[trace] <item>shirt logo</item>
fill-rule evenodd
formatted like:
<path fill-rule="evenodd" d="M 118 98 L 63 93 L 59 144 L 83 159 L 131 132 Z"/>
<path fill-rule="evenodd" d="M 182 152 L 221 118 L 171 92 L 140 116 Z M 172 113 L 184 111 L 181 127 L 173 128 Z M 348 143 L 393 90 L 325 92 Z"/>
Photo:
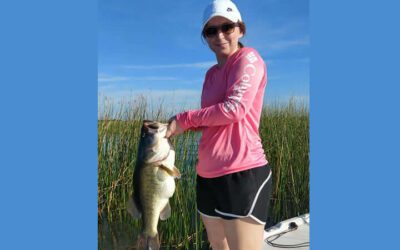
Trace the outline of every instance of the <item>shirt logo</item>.
<path fill-rule="evenodd" d="M 256 66 L 252 63 L 258 60 L 254 53 L 252 52 L 251 52 L 245 57 L 251 62 L 245 66 L 244 66 L 242 74 L 240 78 L 240 82 L 239 82 L 234 85 L 230 94 L 227 98 L 223 105 L 224 110 L 228 113 L 228 112 L 232 111 L 236 112 L 238 109 L 244 95 L 247 91 L 252 85 L 251 81 L 253 76 L 255 76 L 257 72 Z"/>
<path fill-rule="evenodd" d="M 251 52 L 247 54 L 246 57 L 250 63 L 253 63 L 257 61 L 258 60 L 254 53 L 255 52 Z"/>

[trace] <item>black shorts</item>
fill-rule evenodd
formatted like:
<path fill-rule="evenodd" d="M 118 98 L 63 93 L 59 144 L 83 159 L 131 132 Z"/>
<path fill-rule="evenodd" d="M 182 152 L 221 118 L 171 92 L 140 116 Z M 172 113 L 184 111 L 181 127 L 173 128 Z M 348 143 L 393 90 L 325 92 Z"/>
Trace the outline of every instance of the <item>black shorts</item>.
<path fill-rule="evenodd" d="M 272 172 L 269 165 L 259 167 L 214 178 L 204 178 L 197 175 L 197 207 L 200 214 L 206 217 L 228 219 L 235 219 L 247 217 L 251 217 L 260 224 L 265 224 L 267 219 L 268 207 L 272 189 Z"/>

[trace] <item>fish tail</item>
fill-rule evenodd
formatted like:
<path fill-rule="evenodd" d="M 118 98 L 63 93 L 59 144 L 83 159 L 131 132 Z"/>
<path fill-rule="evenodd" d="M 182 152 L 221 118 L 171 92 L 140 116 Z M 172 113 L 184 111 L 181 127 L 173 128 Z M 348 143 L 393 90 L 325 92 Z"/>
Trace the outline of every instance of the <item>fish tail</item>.
<path fill-rule="evenodd" d="M 158 234 L 157 234 L 153 237 L 142 233 L 139 237 L 137 245 L 137 248 L 141 250 L 159 250 L 160 248 L 160 243 Z"/>

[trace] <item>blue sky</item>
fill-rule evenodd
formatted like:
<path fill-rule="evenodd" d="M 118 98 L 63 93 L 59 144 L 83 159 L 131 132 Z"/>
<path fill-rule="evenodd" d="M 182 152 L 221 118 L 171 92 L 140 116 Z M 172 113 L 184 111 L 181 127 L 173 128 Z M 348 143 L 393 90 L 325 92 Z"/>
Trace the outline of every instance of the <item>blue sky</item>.
<path fill-rule="evenodd" d="M 117 102 L 121 99 L 130 100 L 141 94 L 145 95 L 153 105 L 158 105 L 161 100 L 166 107 L 179 109 L 194 108 L 199 106 L 201 89 L 205 73 L 209 67 L 217 62 L 214 55 L 200 36 L 203 10 L 209 1 L 191 0 L 171 1 L 159 0 L 147 1 L 125 0 L 99 0 L 98 13 L 98 82 L 99 104 L 107 97 Z M 264 102 L 286 101 L 291 97 L 302 99 L 309 103 L 309 53 L 310 47 L 309 24 L 309 0 L 237 0 L 236 2 L 247 28 L 247 34 L 241 41 L 247 46 L 256 48 L 267 63 L 268 73 L 268 82 Z"/>

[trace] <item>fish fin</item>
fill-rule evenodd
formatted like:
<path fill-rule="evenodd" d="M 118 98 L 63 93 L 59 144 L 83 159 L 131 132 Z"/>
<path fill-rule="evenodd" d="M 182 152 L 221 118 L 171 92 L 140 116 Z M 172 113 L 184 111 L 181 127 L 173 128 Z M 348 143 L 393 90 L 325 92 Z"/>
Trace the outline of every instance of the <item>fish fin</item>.
<path fill-rule="evenodd" d="M 168 219 L 171 215 L 171 207 L 169 203 L 170 202 L 168 202 L 163 209 L 160 214 L 160 219 L 164 221 L 164 220 Z"/>
<path fill-rule="evenodd" d="M 135 219 L 137 219 L 141 217 L 141 213 L 138 209 L 135 202 L 132 197 L 133 196 L 131 196 L 128 201 L 127 204 L 127 212 Z"/>
<path fill-rule="evenodd" d="M 172 170 L 164 165 L 159 165 L 160 168 L 164 170 L 170 175 L 176 178 L 180 178 L 181 176 L 180 172 L 174 165 L 172 169 Z"/>
<path fill-rule="evenodd" d="M 180 179 L 181 178 L 181 174 L 178 168 L 174 166 L 173 169 L 173 170 L 175 174 L 176 175 L 172 175 L 175 177 Z"/>

